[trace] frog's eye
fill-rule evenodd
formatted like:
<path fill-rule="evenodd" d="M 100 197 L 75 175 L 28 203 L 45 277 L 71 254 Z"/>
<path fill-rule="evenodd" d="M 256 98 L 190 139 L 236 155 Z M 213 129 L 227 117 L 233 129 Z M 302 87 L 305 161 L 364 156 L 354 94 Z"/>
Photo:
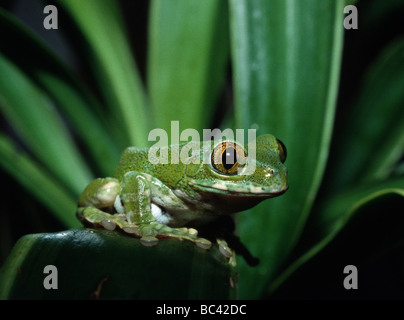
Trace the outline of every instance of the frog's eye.
<path fill-rule="evenodd" d="M 211 163 L 214 169 L 221 173 L 229 175 L 233 175 L 237 174 L 239 169 L 245 166 L 246 162 L 246 155 L 243 148 L 236 144 L 231 142 L 222 142 L 217 145 L 214 149 L 211 155 Z"/>
<path fill-rule="evenodd" d="M 276 139 L 278 144 L 278 151 L 279 149 L 280 159 L 283 164 L 286 160 L 287 154 L 287 150 L 285 146 L 280 140 Z"/>

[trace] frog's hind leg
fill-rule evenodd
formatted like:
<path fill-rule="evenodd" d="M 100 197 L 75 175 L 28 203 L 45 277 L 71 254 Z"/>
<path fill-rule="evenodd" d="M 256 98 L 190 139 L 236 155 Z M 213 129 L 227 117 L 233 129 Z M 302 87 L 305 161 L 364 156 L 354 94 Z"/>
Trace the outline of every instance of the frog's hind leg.
<path fill-rule="evenodd" d="M 192 242 L 199 247 L 204 249 L 208 249 L 211 247 L 212 243 L 208 240 L 204 238 L 198 237 L 198 233 L 196 229 L 190 228 L 173 228 L 163 224 L 157 223 L 152 223 L 145 226 L 140 226 L 142 235 L 141 242 L 144 245 L 148 246 L 157 244 L 157 238 L 175 238 L 181 240 L 187 240 Z"/>
<path fill-rule="evenodd" d="M 114 230 L 117 226 L 126 232 L 131 233 L 136 233 L 138 229 L 137 226 L 128 223 L 125 214 L 110 214 L 97 208 L 93 207 L 86 207 L 84 208 L 79 208 L 77 211 L 77 216 L 84 224 L 88 226 L 99 227 L 103 227 L 108 230 Z"/>

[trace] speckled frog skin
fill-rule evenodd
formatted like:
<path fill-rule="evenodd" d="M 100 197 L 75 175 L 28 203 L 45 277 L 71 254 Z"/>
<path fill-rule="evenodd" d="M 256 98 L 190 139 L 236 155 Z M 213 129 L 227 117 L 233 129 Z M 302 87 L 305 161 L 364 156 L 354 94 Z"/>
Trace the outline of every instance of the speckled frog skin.
<path fill-rule="evenodd" d="M 228 215 L 251 208 L 263 200 L 283 194 L 287 189 L 287 170 L 284 164 L 286 157 L 286 150 L 283 144 L 272 135 L 261 135 L 247 149 L 232 141 L 213 141 L 207 144 L 197 143 L 200 148 L 193 151 L 186 161 L 171 163 L 171 151 L 192 147 L 191 143 L 167 147 L 169 162 L 165 164 L 158 163 L 155 158 L 162 154 L 149 153 L 150 149 L 127 148 L 123 153 L 113 177 L 99 178 L 90 183 L 79 198 L 77 216 L 84 224 L 113 230 L 117 227 L 140 238 L 142 244 L 150 246 L 157 244 L 159 238 L 169 237 L 189 240 L 206 249 L 212 245 L 209 240 L 199 237 L 196 228 L 214 220 L 222 215 Z M 217 239 L 220 250 L 229 260 L 231 264 L 235 264 L 234 253 L 223 239 Z M 254 150 L 255 158 L 248 155 L 247 151 Z"/>

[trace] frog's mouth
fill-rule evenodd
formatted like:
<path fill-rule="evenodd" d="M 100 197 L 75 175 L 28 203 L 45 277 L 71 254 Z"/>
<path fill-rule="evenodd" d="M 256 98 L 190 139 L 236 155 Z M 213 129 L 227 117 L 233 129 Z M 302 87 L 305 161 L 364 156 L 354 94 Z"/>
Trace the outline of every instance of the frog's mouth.
<path fill-rule="evenodd" d="M 246 197 L 257 197 L 270 198 L 280 196 L 288 190 L 288 185 L 285 185 L 278 189 L 269 189 L 258 186 L 248 186 L 248 189 L 230 185 L 217 183 L 210 185 L 205 185 L 197 183 L 191 183 L 191 185 L 202 191 L 210 192 L 214 192 L 219 194 L 223 194 L 231 196 Z"/>

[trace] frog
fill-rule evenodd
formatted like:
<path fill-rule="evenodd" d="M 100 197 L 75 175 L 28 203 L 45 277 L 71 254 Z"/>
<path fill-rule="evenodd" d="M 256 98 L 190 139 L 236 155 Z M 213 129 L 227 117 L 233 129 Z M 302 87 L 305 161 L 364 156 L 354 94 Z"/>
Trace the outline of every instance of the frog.
<path fill-rule="evenodd" d="M 95 179 L 85 188 L 79 198 L 76 214 L 78 218 L 85 226 L 100 227 L 110 230 L 117 228 L 140 239 L 140 243 L 145 246 L 155 246 L 162 238 L 172 238 L 190 241 L 204 249 L 209 249 L 214 241 L 198 236 L 198 229 L 206 224 L 213 225 L 218 218 L 224 216 L 232 216 L 236 213 L 250 209 L 264 200 L 282 195 L 288 189 L 287 170 L 285 163 L 287 153 L 285 145 L 272 134 L 262 134 L 245 146 L 237 141 L 229 139 L 191 142 L 159 147 L 159 149 L 130 147 L 126 148 L 121 156 L 114 174 L 110 177 Z M 235 266 L 235 252 L 223 238 L 216 238 L 219 250 L 228 260 L 230 265 Z M 181 161 L 175 161 L 174 152 L 181 152 Z M 168 161 L 159 161 L 158 155 L 168 155 Z"/>

